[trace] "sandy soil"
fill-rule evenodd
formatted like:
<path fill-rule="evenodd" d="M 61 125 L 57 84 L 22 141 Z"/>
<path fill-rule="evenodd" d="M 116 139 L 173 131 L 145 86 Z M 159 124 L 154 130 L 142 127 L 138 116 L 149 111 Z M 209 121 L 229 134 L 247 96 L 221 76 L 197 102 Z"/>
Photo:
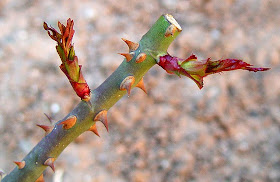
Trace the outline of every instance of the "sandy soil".
<path fill-rule="evenodd" d="M 184 30 L 169 49 L 170 53 L 184 58 L 194 53 L 201 59 L 209 57 L 213 59 L 228 58 L 242 59 L 257 66 L 272 67 L 268 73 L 251 73 L 244 71 L 238 71 L 210 76 L 205 79 L 205 86 L 201 91 L 190 79 L 167 75 L 158 65 L 151 69 L 144 78 L 148 92 L 148 96 L 138 89 L 134 89 L 130 97 L 121 99 L 108 113 L 110 134 L 98 123 L 101 139 L 90 133 L 85 133 L 67 148 L 56 162 L 56 171 L 55 176 L 50 169 L 45 170 L 46 181 L 121 182 L 129 181 L 136 182 L 183 182 L 228 181 L 232 182 L 243 181 L 280 181 L 280 134 L 279 130 L 280 120 L 280 31 L 279 27 L 280 13 L 280 1 L 266 0 L 197 0 L 193 1 L 171 0 L 143 1 L 129 0 L 97 0 L 49 1 L 29 0 L 0 0 L 0 131 L 0 169 L 7 173 L 14 168 L 13 161 L 22 159 L 45 134 L 34 125 L 49 123 L 43 113 L 49 114 L 57 121 L 67 114 L 79 101 L 67 80 L 58 67 L 60 63 L 54 48 L 55 44 L 42 28 L 43 20 L 55 26 L 57 21 L 66 21 L 70 16 L 75 22 L 76 34 L 74 40 L 79 60 L 83 65 L 84 74 L 91 88 L 95 88 L 113 72 L 123 59 L 117 52 L 125 52 L 127 48 L 120 38 L 126 38 L 137 42 L 162 13 L 170 13 L 175 17 Z"/>

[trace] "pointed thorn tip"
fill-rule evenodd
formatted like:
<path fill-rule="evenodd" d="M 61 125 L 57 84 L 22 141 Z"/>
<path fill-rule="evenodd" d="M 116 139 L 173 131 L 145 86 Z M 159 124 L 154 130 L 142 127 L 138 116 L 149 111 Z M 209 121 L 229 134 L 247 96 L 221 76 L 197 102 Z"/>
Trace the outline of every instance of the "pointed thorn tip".
<path fill-rule="evenodd" d="M 23 169 L 25 166 L 25 161 L 20 162 L 16 161 L 13 162 L 17 165 L 19 169 Z"/>
<path fill-rule="evenodd" d="M 118 53 L 121 55 L 125 57 L 127 62 L 131 61 L 133 58 L 135 53 L 133 52 L 129 53 Z"/>
<path fill-rule="evenodd" d="M 147 94 L 147 93 L 146 89 L 144 85 L 144 81 L 142 77 L 141 79 L 136 86 L 137 87 L 141 89 Z"/>
<path fill-rule="evenodd" d="M 89 131 L 93 132 L 94 133 L 99 137 L 100 137 L 100 136 L 97 129 L 96 124 L 95 122 L 88 130 Z"/>
<path fill-rule="evenodd" d="M 68 117 L 67 119 L 59 123 L 58 125 L 63 125 L 64 130 L 65 129 L 69 129 L 73 127 L 76 123 L 77 119 L 77 117 L 73 115 L 73 116 Z"/>
<path fill-rule="evenodd" d="M 46 135 L 50 133 L 52 130 L 52 126 L 43 125 L 37 124 L 35 125 L 43 129 L 46 133 Z"/>
<path fill-rule="evenodd" d="M 105 110 L 100 111 L 95 117 L 94 120 L 95 122 L 98 121 L 102 122 L 105 127 L 108 133 L 108 126 L 107 115 L 107 111 Z"/>
<path fill-rule="evenodd" d="M 55 158 L 48 158 L 44 163 L 45 167 L 46 166 L 52 167 L 50 168 L 54 171 L 52 172 L 55 172 L 55 169 L 54 164 Z"/>
<path fill-rule="evenodd" d="M 41 176 L 34 182 L 45 182 L 44 179 L 43 174 L 39 175 Z"/>
<path fill-rule="evenodd" d="M 45 113 L 43 114 L 46 116 L 50 123 L 52 123 L 52 118 Z"/>
<path fill-rule="evenodd" d="M 129 49 L 129 51 L 134 51 L 138 49 L 139 45 L 139 43 L 136 43 L 128 40 L 124 38 L 121 39 L 128 45 Z"/>

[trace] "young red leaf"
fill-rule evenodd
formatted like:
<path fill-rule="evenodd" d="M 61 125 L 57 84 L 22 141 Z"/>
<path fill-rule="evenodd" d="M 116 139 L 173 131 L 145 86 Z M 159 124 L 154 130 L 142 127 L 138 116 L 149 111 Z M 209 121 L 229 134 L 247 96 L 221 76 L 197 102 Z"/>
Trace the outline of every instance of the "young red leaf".
<path fill-rule="evenodd" d="M 60 34 L 58 31 L 53 28 L 48 26 L 47 23 L 44 23 L 44 29 L 47 30 L 50 37 L 57 42 L 57 44 L 56 49 L 61 59 L 62 63 L 60 66 L 60 68 L 64 73 L 67 77 L 77 95 L 82 99 L 86 101 L 90 100 L 90 90 L 88 85 L 84 78 L 82 73 L 81 70 L 81 65 L 78 64 L 78 59 L 76 55 L 75 57 L 75 53 L 74 48 L 72 42 L 73 36 L 75 32 L 73 28 L 74 24 L 73 20 L 69 19 L 68 18 L 66 26 L 58 22 L 58 26 L 60 31 Z"/>
<path fill-rule="evenodd" d="M 167 73 L 187 76 L 188 77 L 192 79 L 197 84 L 200 89 L 203 87 L 203 78 L 208 75 L 225 71 L 228 71 L 240 69 L 257 72 L 258 71 L 265 71 L 271 69 L 269 68 L 255 68 L 251 65 L 241 60 L 235 59 L 226 59 L 214 61 L 211 61 L 210 58 L 209 58 L 205 60 L 201 60 L 199 61 L 195 55 L 191 55 L 189 58 L 185 59 L 186 60 L 177 57 L 173 57 L 168 54 L 167 55 L 161 56 L 159 57 L 158 61 L 158 65 L 160 65 Z"/>

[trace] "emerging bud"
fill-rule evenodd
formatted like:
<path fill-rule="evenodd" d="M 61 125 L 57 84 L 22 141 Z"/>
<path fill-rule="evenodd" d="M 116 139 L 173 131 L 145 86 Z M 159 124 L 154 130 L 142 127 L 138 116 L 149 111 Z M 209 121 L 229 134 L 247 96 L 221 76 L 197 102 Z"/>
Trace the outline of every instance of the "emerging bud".
<path fill-rule="evenodd" d="M 64 73 L 67 77 L 77 95 L 83 100 L 85 101 L 89 101 L 90 99 L 90 90 L 88 85 L 83 76 L 81 69 L 81 65 L 78 64 L 78 58 L 75 54 L 74 47 L 72 43 L 73 36 L 75 32 L 73 28 L 74 24 L 73 20 L 69 19 L 67 20 L 67 24 L 66 26 L 58 22 L 58 26 L 61 33 L 57 32 L 53 27 L 49 27 L 44 21 L 44 29 L 48 31 L 48 35 L 54 40 L 58 43 L 57 44 L 56 49 L 61 59 L 62 63 L 60 66 L 60 68 Z"/>
<path fill-rule="evenodd" d="M 251 65 L 241 60 L 235 59 L 226 59 L 222 60 L 212 61 L 209 58 L 205 60 L 198 61 L 196 56 L 195 55 L 191 55 L 190 57 L 186 59 L 182 59 L 177 57 L 173 57 L 168 54 L 164 56 L 160 56 L 158 60 L 158 64 L 164 69 L 165 69 L 167 73 L 174 74 L 174 73 L 178 75 L 178 76 L 182 75 L 186 76 L 190 78 L 197 84 L 200 89 L 203 87 L 203 78 L 208 75 L 225 71 L 228 71 L 240 69 L 257 72 L 258 71 L 265 71 L 271 69 L 269 68 L 255 68 Z"/>

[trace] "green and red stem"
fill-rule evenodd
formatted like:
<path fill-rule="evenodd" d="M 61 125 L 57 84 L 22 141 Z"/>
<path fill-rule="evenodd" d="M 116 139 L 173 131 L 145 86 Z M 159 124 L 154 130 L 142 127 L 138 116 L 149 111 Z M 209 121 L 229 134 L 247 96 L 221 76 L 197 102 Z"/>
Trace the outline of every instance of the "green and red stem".
<path fill-rule="evenodd" d="M 75 54 L 74 47 L 72 43 L 72 40 L 75 32 L 73 28 L 74 24 L 73 20 L 69 19 L 68 18 L 66 26 L 65 26 L 59 22 L 58 21 L 58 25 L 60 32 L 60 33 L 56 30 L 54 28 L 50 27 L 44 21 L 44 29 L 47 30 L 50 37 L 57 42 L 57 44 L 56 49 L 59 55 L 62 62 L 60 66 L 60 68 L 67 77 L 71 85 L 76 93 L 81 99 L 85 101 L 89 101 L 90 99 L 90 90 L 88 85 L 83 76 L 81 69 L 82 66 L 78 64 L 78 58 Z"/>
<path fill-rule="evenodd" d="M 99 87 L 92 91 L 90 101 L 92 105 L 86 104 L 88 103 L 82 100 L 74 110 L 69 113 L 66 117 L 56 123 L 52 131 L 43 138 L 29 153 L 22 161 L 25 161 L 25 166 L 20 169 L 17 167 L 10 173 L 3 178 L 2 182 L 14 182 L 18 181 L 25 182 L 36 181 L 41 175 L 47 166 L 52 166 L 51 164 L 71 142 L 75 140 L 81 134 L 88 130 L 93 131 L 92 128 L 96 121 L 100 121 L 106 124 L 106 114 L 109 109 L 132 88 L 137 87 L 144 89 L 143 84 L 141 84 L 143 76 L 150 68 L 156 64 L 156 60 L 154 58 L 155 53 L 167 54 L 167 49 L 171 43 L 177 36 L 181 30 L 175 31 L 172 36 L 165 36 L 166 31 L 170 26 L 174 24 L 173 19 L 170 15 L 162 15 L 151 28 L 142 38 L 137 47 L 137 43 L 130 42 L 126 42 L 130 48 L 129 52 L 135 56 L 129 61 L 125 58 L 123 62 L 113 74 L 102 83 Z M 46 29 L 52 32 L 52 33 L 53 39 L 61 40 L 61 36 L 58 34 L 53 35 L 56 32 L 50 28 Z M 65 127 L 65 125 L 69 126 L 73 125 L 71 128 Z M 144 61 L 143 59 L 143 54 L 146 54 Z M 65 123 L 67 119 L 69 124 Z M 132 79 L 125 79 L 128 77 Z M 152 51 L 153 57 L 151 54 Z"/>
<path fill-rule="evenodd" d="M 46 131 L 46 135 L 29 153 L 21 162 L 15 162 L 18 166 L 9 174 L 3 178 L 2 182 L 15 182 L 19 181 L 24 182 L 35 181 L 42 178 L 42 173 L 48 165 L 55 172 L 55 167 L 54 163 L 57 158 L 66 147 L 80 135 L 86 131 L 91 131 L 98 135 L 95 123 L 101 121 L 108 131 L 107 115 L 107 111 L 123 96 L 127 93 L 130 94 L 132 88 L 138 87 L 146 92 L 143 82 L 143 77 L 148 70 L 157 63 L 169 73 L 188 76 L 202 86 L 202 78 L 210 74 L 222 71 L 227 71 L 237 69 L 246 69 L 250 71 L 263 71 L 267 68 L 253 68 L 248 64 L 240 60 L 226 59 L 228 60 L 210 61 L 209 59 L 205 61 L 197 61 L 196 57 L 192 56 L 185 60 L 170 56 L 167 52 L 168 47 L 181 31 L 181 27 L 171 15 L 162 15 L 146 34 L 142 38 L 139 43 L 136 43 L 123 39 L 129 48 L 129 53 L 121 53 L 125 58 L 124 60 L 114 73 L 110 76 L 97 88 L 90 94 L 90 90 L 81 72 L 81 67 L 78 63 L 78 59 L 75 55 L 74 48 L 72 44 L 72 40 L 74 33 L 72 20 L 68 19 L 66 27 L 60 23 L 57 23 L 61 33 L 59 33 L 53 28 L 44 23 L 44 27 L 48 32 L 49 36 L 57 42 L 57 51 L 61 59 L 62 63 L 60 67 L 67 77 L 76 93 L 83 100 L 66 117 L 56 123 L 54 127 L 37 125 Z M 91 104 L 87 104 L 89 100 Z"/>

